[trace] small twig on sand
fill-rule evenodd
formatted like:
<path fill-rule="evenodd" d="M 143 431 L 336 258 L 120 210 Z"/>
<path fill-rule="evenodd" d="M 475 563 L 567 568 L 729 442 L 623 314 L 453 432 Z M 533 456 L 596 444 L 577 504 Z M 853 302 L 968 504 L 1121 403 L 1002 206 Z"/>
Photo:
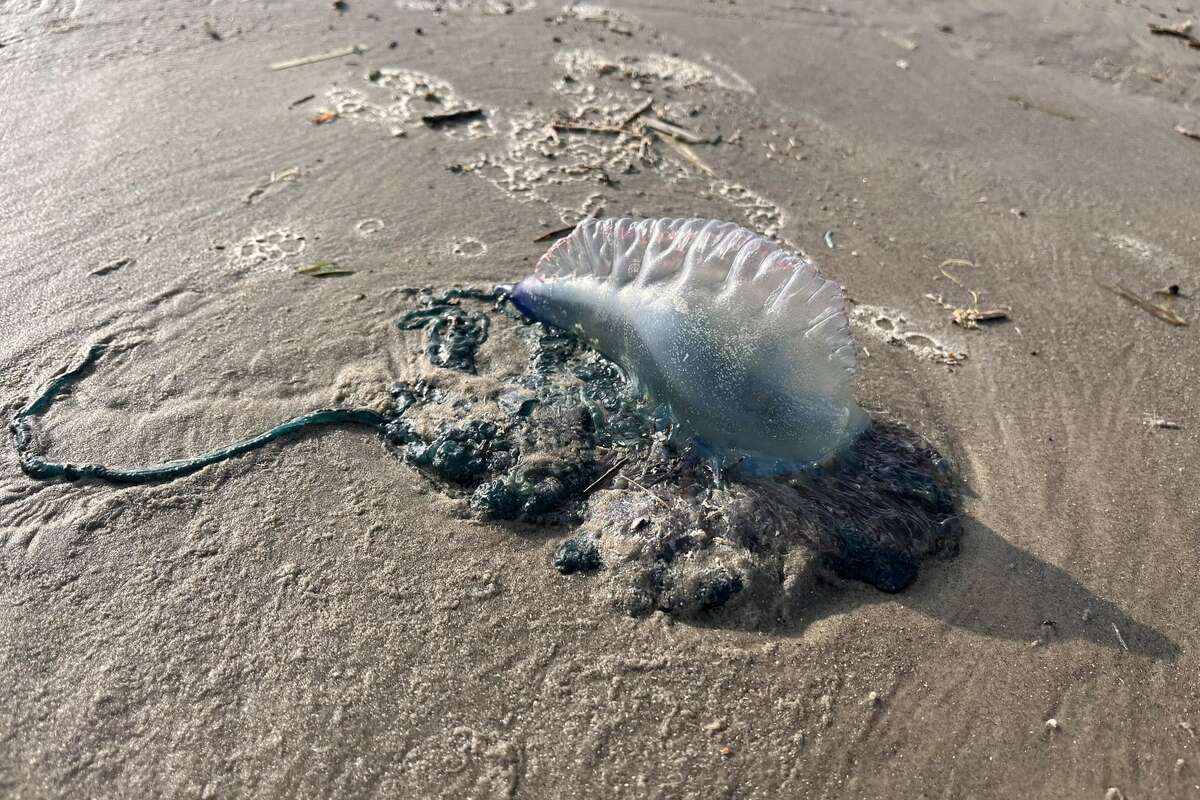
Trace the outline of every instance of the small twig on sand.
<path fill-rule="evenodd" d="M 1170 430 L 1179 430 L 1183 427 L 1181 424 L 1162 418 L 1155 417 L 1151 415 L 1147 415 L 1143 417 L 1143 422 L 1149 427 Z"/>
<path fill-rule="evenodd" d="M 1128 652 L 1129 648 L 1122 635 L 1115 623 L 1111 623 L 1113 629 L 1120 644 L 1124 650 Z"/>
<path fill-rule="evenodd" d="M 1200 49 L 1200 39 L 1191 33 L 1192 21 L 1191 19 L 1172 25 L 1161 25 L 1154 23 L 1148 23 L 1149 30 L 1153 34 L 1167 36 L 1183 39 L 1189 47 Z"/>
<path fill-rule="evenodd" d="M 653 104 L 654 98 L 649 96 L 645 101 L 632 111 L 627 114 L 620 123 L 621 128 L 627 127 L 646 111 L 650 109 Z"/>
<path fill-rule="evenodd" d="M 706 175 L 710 176 L 714 176 L 715 172 L 693 152 L 688 145 L 671 137 L 658 132 L 659 131 L 652 131 L 655 138 L 675 151 L 699 170 Z"/>
<path fill-rule="evenodd" d="M 134 258 L 125 257 L 117 260 L 93 270 L 89 274 L 93 276 L 101 276 L 109 274 L 134 263 Z"/>
<path fill-rule="evenodd" d="M 421 118 L 424 123 L 431 127 L 437 127 L 476 119 L 483 117 L 483 111 L 480 107 L 471 108 L 439 113 L 423 115 Z"/>
<path fill-rule="evenodd" d="M 597 218 L 601 216 L 603 212 L 602 207 L 591 211 L 584 217 L 576 223 L 546 232 L 534 239 L 534 243 L 556 240 L 572 233 L 575 229 L 579 225 L 591 219 Z"/>
<path fill-rule="evenodd" d="M 578 224 L 573 224 L 549 231 L 535 238 L 533 242 L 538 243 L 556 240 L 565 237 L 574 231 Z"/>
<path fill-rule="evenodd" d="M 1062 119 L 1069 121 L 1076 121 L 1077 117 L 1069 113 L 1035 103 L 1024 98 L 1019 95 L 1009 95 L 1009 100 L 1017 104 L 1024 110 L 1035 110 Z"/>
<path fill-rule="evenodd" d="M 1200 141 L 1200 131 L 1189 129 L 1181 125 L 1176 125 L 1174 129 L 1176 132 L 1188 138 Z"/>
<path fill-rule="evenodd" d="M 1175 326 L 1187 326 L 1188 322 L 1171 309 L 1146 301 L 1131 291 L 1119 284 L 1101 285 L 1129 302 L 1141 308 L 1157 318 Z"/>
<path fill-rule="evenodd" d="M 277 71 L 311 64 L 352 55 L 358 55 L 366 51 L 368 47 L 364 45 L 354 45 L 324 53 L 277 62 L 270 65 L 271 70 Z"/>
<path fill-rule="evenodd" d="M 670 508 L 670 504 L 664 499 L 634 479 L 628 476 L 621 476 L 632 484 L 646 493 L 665 507 Z"/>
<path fill-rule="evenodd" d="M 706 144 L 712 141 L 708 138 L 700 136 L 682 127 L 655 117 L 646 117 L 639 120 L 644 127 L 649 128 L 658 133 L 664 134 L 686 144 Z"/>
<path fill-rule="evenodd" d="M 550 123 L 550 127 L 556 132 L 581 133 L 597 133 L 615 135 L 627 133 L 621 128 L 594 126 L 566 121 L 555 121 Z"/>
<path fill-rule="evenodd" d="M 926 294 L 925 297 L 951 313 L 951 322 L 965 329 L 979 329 L 978 322 L 998 321 L 1008 319 L 1011 309 L 1006 307 L 978 308 L 979 294 L 972 290 L 972 307 L 961 307 L 946 303 L 941 295 Z M 943 270 L 942 272 L 953 279 L 950 275 Z"/>
<path fill-rule="evenodd" d="M 583 490 L 583 496 L 587 497 L 594 491 L 601 486 L 629 460 L 629 456 L 624 456 L 619 459 L 599 477 Z"/>

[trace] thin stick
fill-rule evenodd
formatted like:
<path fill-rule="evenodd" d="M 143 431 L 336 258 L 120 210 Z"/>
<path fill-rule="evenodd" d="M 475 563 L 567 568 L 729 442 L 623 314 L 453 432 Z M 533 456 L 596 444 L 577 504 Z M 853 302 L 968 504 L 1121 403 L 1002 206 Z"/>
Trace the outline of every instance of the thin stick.
<path fill-rule="evenodd" d="M 1107 290 L 1111 291 L 1156 317 L 1174 326 L 1187 326 L 1187 321 L 1171 310 L 1149 302 L 1143 299 L 1128 289 L 1118 284 L 1113 285 L 1103 285 Z"/>
<path fill-rule="evenodd" d="M 642 125 L 655 131 L 687 144 L 703 144 L 708 143 L 709 139 L 700 136 L 682 127 L 654 117 L 648 117 L 640 121 Z"/>
<path fill-rule="evenodd" d="M 692 164 L 703 173 L 709 176 L 715 176 L 715 172 L 706 164 L 684 143 L 657 131 L 651 131 L 656 139 L 674 150 L 686 160 Z"/>
<path fill-rule="evenodd" d="M 664 505 L 664 507 L 670 508 L 670 504 L 665 500 L 634 479 L 628 476 L 621 476 L 623 477 L 635 486 L 645 492 L 653 498 Z"/>
<path fill-rule="evenodd" d="M 602 485 L 629 460 L 629 456 L 624 456 L 616 462 L 598 478 L 583 490 L 583 496 L 588 496 L 596 489 Z"/>
<path fill-rule="evenodd" d="M 1124 650 L 1128 652 L 1129 648 L 1124 639 L 1121 633 L 1115 623 L 1111 623 L 1113 629 L 1120 644 Z"/>
<path fill-rule="evenodd" d="M 352 55 L 358 55 L 366 51 L 369 47 L 359 44 L 319 54 L 282 61 L 270 65 L 271 70 L 277 71 L 302 66 Z"/>
<path fill-rule="evenodd" d="M 620 127 L 624 128 L 633 122 L 653 105 L 654 97 L 648 97 L 644 102 L 626 116 L 620 123 Z"/>
<path fill-rule="evenodd" d="M 593 126 L 577 123 L 555 121 L 550 123 L 550 127 L 555 131 L 569 132 L 574 133 L 600 133 L 614 135 L 622 134 L 627 132 L 619 128 Z"/>

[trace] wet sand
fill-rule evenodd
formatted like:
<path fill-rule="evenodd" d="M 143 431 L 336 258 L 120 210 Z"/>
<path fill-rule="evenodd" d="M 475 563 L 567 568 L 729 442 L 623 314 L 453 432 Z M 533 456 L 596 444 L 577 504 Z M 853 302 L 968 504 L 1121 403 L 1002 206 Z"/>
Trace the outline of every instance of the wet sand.
<path fill-rule="evenodd" d="M 0 8 L 0 288 L 0 396 L 11 414 L 42 381 L 103 338 L 117 350 L 40 424 L 41 442 L 55 458 L 139 465 L 202 452 L 321 405 L 375 403 L 410 362 L 413 340 L 395 329 L 403 286 L 489 285 L 523 276 L 547 245 L 533 240 L 587 213 L 720 216 L 770 232 L 806 252 L 853 297 L 862 405 L 914 428 L 953 458 L 967 485 L 962 552 L 895 596 L 853 582 L 797 588 L 774 620 L 630 618 L 605 603 L 586 576 L 560 576 L 550 563 L 565 531 L 479 522 L 361 431 L 329 429 L 150 488 L 35 482 L 21 473 L 11 446 L 0 450 L 0 658 L 8 689 L 0 708 L 0 791 L 11 797 L 226 796 L 663 797 L 1200 797 L 1197 448 L 1197 300 L 1174 301 L 1191 326 L 1174 327 L 1103 287 L 1117 283 L 1146 299 L 1169 283 L 1197 293 L 1200 145 L 1173 128 L 1200 129 L 1200 50 L 1147 29 L 1200 13 L 1177 4 L 911 3 L 633 3 L 565 12 L 554 3 L 350 2 L 344 14 L 323 3 L 112 4 L 47 0 Z M 659 140 L 646 161 L 610 133 L 544 132 L 553 119 L 613 120 L 646 99 L 707 141 L 687 155 Z M 966 331 L 940 303 L 968 308 L 972 289 L 1011 318 Z M 275 71 L 270 64 L 361 44 L 367 52 Z M 483 119 L 431 127 L 421 115 L 479 107 Z M 296 269 L 329 260 L 354 274 L 316 279 Z"/>

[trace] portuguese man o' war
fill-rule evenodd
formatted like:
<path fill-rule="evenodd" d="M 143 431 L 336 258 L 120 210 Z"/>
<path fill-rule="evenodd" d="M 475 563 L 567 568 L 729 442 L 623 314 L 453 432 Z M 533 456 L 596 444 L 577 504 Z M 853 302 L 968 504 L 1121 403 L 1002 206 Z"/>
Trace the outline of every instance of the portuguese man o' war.
<path fill-rule="evenodd" d="M 835 576 L 896 593 L 913 582 L 924 560 L 953 556 L 962 530 L 953 466 L 903 425 L 881 417 L 870 422 L 850 397 L 854 361 L 839 289 L 804 260 L 734 224 L 696 220 L 589 222 L 550 250 L 534 275 L 514 287 L 403 290 L 413 301 L 394 323 L 409 346 L 391 387 L 365 406 L 318 408 L 221 448 L 164 463 L 131 467 L 48 459 L 48 435 L 38 422 L 106 357 L 136 346 L 102 340 L 41 386 L 8 422 L 19 465 L 33 479 L 149 484 L 175 480 L 318 427 L 351 426 L 378 434 L 388 451 L 481 519 L 572 529 L 553 560 L 560 572 L 597 575 L 596 596 L 635 616 L 657 609 L 689 618 L 723 608 L 729 613 L 779 617 L 780 605 Z M 736 469 L 707 468 L 736 460 Z"/>
<path fill-rule="evenodd" d="M 544 255 L 533 274 L 513 287 L 511 301 L 526 317 L 572 332 L 623 367 L 644 392 L 668 409 L 675 432 L 707 446 L 716 462 L 734 462 L 750 473 L 782 472 L 827 461 L 852 444 L 869 422 L 850 396 L 856 359 L 840 286 L 822 277 L 811 262 L 782 248 L 777 243 L 733 223 L 699 219 L 622 219 L 585 220 Z"/>

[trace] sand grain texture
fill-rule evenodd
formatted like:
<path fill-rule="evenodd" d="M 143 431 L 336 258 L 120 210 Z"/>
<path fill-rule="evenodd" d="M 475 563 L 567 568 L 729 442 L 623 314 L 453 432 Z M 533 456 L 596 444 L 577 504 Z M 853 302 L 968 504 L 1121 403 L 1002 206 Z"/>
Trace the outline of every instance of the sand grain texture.
<path fill-rule="evenodd" d="M 390 323 L 404 306 L 396 287 L 516 280 L 546 247 L 532 240 L 599 206 L 613 214 L 722 217 L 772 232 L 805 251 L 863 307 L 896 308 L 919 337 L 897 345 L 859 323 L 861 403 L 904 421 L 954 457 L 971 490 L 961 556 L 925 569 L 912 589 L 891 597 L 859 584 L 796 586 L 779 621 L 749 630 L 717 614 L 705 625 L 623 617 L 595 600 L 584 576 L 560 577 L 550 563 L 563 533 L 477 523 L 364 433 L 329 429 L 157 487 L 33 483 L 0 448 L 0 793 L 12 797 L 1083 797 L 1200 797 L 1197 454 L 1200 302 L 1177 301 L 1190 326 L 1173 328 L 1102 288 L 1118 282 L 1145 297 L 1172 282 L 1197 293 L 1200 148 L 1173 128 L 1198 126 L 1200 52 L 1146 27 L 1179 19 L 1172 4 L 839 2 L 821 10 L 786 2 L 653 2 L 564 12 L 558 3 L 355 2 L 342 14 L 323 3 L 0 3 L 0 394 L 8 411 L 91 341 L 110 337 L 122 347 L 42 424 L 52 456 L 140 464 L 205 450 L 340 397 L 372 403 L 412 348 Z M 721 141 L 680 147 L 649 136 L 657 161 L 641 160 L 639 137 L 544 131 L 546 122 L 576 114 L 591 126 L 616 122 L 650 94 L 673 122 Z M 958 329 L 926 293 L 969 305 L 968 287 L 1012 317 L 978 332 Z M 273 72 L 269 64 L 363 43 L 366 53 Z M 325 259 L 354 273 L 317 280 L 294 271 Z M 430 128 L 421 116 L 470 108 L 484 115 Z M 970 356 L 949 369 L 928 345 Z"/>

